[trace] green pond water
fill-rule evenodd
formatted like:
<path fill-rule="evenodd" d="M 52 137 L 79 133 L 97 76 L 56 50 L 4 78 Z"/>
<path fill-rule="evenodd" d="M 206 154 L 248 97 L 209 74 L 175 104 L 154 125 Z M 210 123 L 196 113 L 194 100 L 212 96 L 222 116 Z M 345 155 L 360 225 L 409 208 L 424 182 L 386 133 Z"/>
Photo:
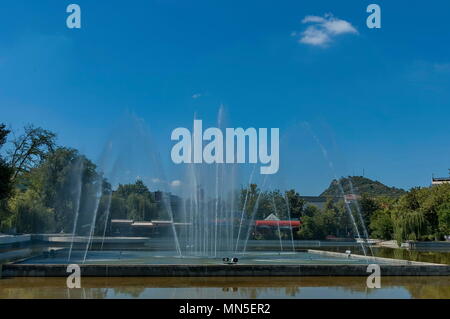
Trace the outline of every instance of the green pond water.
<path fill-rule="evenodd" d="M 214 298 L 272 298 L 323 298 L 328 299 L 388 298 L 404 299 L 419 298 L 441 298 L 450 299 L 450 277 L 386 277 L 381 279 L 381 289 L 368 289 L 366 285 L 366 277 L 238 277 L 218 278 L 214 277 L 202 278 L 157 278 L 151 277 L 131 278 L 82 278 L 80 289 L 67 289 L 65 278 L 8 278 L 0 279 L 0 298 L 18 298 L 23 299 L 34 298 L 57 299 L 73 298 L 77 299 L 140 298 L 179 299 Z"/>

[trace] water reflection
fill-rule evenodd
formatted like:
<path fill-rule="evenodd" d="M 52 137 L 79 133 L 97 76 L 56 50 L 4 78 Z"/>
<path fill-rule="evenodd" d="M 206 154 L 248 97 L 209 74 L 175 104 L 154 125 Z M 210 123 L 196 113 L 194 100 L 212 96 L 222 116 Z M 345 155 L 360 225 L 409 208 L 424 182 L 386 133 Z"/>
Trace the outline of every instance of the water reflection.
<path fill-rule="evenodd" d="M 260 298 L 441 298 L 450 299 L 450 277 L 382 277 L 382 289 L 367 289 L 365 277 L 265 277 L 191 278 L 158 278 L 146 277 L 144 278 L 83 278 L 81 289 L 67 289 L 65 285 L 65 278 L 13 278 L 0 280 L 0 298 L 15 298 L 26 299 L 30 298 L 61 299 L 69 298 L 82 299 L 128 298 Z"/>

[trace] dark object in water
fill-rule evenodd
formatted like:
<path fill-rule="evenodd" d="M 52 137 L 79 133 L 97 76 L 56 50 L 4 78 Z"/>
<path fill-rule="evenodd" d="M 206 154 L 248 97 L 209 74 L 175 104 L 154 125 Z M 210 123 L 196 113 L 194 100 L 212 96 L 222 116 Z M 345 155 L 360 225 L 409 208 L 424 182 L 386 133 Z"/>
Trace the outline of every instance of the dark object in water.
<path fill-rule="evenodd" d="M 222 259 L 225 264 L 237 264 L 238 262 L 238 258 L 236 257 L 231 258 L 227 257 L 226 257 Z"/>

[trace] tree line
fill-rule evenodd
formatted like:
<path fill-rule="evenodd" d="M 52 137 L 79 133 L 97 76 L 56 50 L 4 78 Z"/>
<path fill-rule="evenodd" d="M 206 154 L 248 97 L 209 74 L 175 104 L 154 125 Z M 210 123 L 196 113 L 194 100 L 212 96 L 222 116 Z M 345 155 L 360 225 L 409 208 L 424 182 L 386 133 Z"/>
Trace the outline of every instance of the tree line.
<path fill-rule="evenodd" d="M 56 136 L 53 132 L 31 125 L 24 126 L 22 134 L 15 135 L 4 124 L 0 124 L 0 232 L 19 233 L 46 233 L 53 232 L 89 234 L 92 230 L 98 235 L 107 233 L 111 219 L 130 219 L 138 221 L 170 218 L 163 205 L 140 179 L 133 184 L 119 185 L 115 190 L 94 163 L 76 149 L 57 145 Z M 278 190 L 262 191 L 254 183 L 239 192 L 239 209 L 243 212 L 247 223 L 268 217 L 272 213 L 282 220 L 290 219 L 302 221 L 300 229 L 294 233 L 281 231 L 271 236 L 280 237 L 292 236 L 297 239 L 353 238 L 357 236 L 401 241 L 410 240 L 441 240 L 450 234 L 450 184 L 445 184 L 396 192 L 396 196 L 376 196 L 372 188 L 355 201 L 345 202 L 343 198 L 330 196 L 322 208 L 306 203 L 296 190 L 283 191 Z"/>
<path fill-rule="evenodd" d="M 240 202 L 247 216 L 247 220 L 258 219 L 263 219 L 274 213 L 279 219 L 298 219 L 302 222 L 300 229 L 292 234 L 294 239 L 313 240 L 319 240 L 335 238 L 371 238 L 387 240 L 395 240 L 399 243 L 409 240 L 428 241 L 437 240 L 445 240 L 450 234 L 450 184 L 435 185 L 430 187 L 416 187 L 397 196 L 387 195 L 380 196 L 364 193 L 355 200 L 345 201 L 343 197 L 329 196 L 323 208 L 305 202 L 294 189 L 283 193 L 279 191 L 262 191 L 254 184 L 241 191 Z M 274 229 L 274 232 L 257 233 L 255 238 L 286 238 L 290 236 L 289 232 Z"/>
<path fill-rule="evenodd" d="M 0 124 L 0 232 L 19 233 L 51 233 L 49 232 L 87 234 L 93 229 L 97 235 L 105 233 L 109 228 L 111 218 L 132 219 L 138 221 L 156 219 L 165 216 L 165 209 L 155 201 L 155 194 L 146 187 L 143 182 L 138 180 L 134 184 L 120 185 L 114 190 L 97 166 L 77 150 L 56 144 L 56 133 L 31 125 L 25 126 L 22 134 L 15 136 L 4 124 Z"/>

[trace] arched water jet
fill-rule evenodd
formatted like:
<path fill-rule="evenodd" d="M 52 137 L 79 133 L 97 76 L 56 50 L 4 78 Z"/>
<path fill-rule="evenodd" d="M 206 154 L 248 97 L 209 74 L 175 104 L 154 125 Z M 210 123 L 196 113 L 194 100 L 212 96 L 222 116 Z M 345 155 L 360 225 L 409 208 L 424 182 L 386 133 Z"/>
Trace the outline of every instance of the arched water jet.
<path fill-rule="evenodd" d="M 250 227 L 248 227 L 247 234 L 244 246 L 243 252 L 244 254 L 246 253 L 248 241 L 250 236 L 251 226 L 254 222 L 254 217 L 257 211 L 259 206 L 259 202 L 261 195 L 262 192 L 259 192 L 257 199 L 253 208 L 250 223 L 249 222 Z M 260 189 L 263 189 L 266 183 L 267 177 L 269 175 L 265 175 L 263 181 L 262 188 Z"/>
<path fill-rule="evenodd" d="M 289 221 L 292 221 L 291 216 L 291 211 L 288 197 L 286 192 L 284 192 L 284 196 L 283 196 L 285 200 L 287 212 L 288 213 L 288 217 Z M 293 234 L 293 228 L 291 223 L 290 231 L 291 235 L 291 239 L 292 247 L 293 252 L 295 252 L 295 248 Z"/>
<path fill-rule="evenodd" d="M 283 250 L 282 239 L 281 233 L 280 222 L 277 223 L 278 229 L 278 234 L 277 234 L 279 239 L 280 247 L 280 252 L 284 251 Z M 279 218 L 279 214 L 277 209 L 274 197 L 275 195 L 276 194 L 272 193 L 271 199 L 275 215 Z"/>
<path fill-rule="evenodd" d="M 74 223 L 72 233 L 72 238 L 69 250 L 68 257 L 68 261 L 70 262 L 76 232 L 78 221 L 80 210 L 81 199 L 82 191 L 82 180 L 84 165 L 83 158 L 78 158 L 76 163 L 74 166 L 74 171 L 72 176 L 75 181 L 75 189 L 76 187 L 75 194 L 75 212 Z"/>
<path fill-rule="evenodd" d="M 103 187 L 103 176 L 101 175 L 98 180 L 97 183 L 98 186 L 96 191 L 96 195 L 93 213 L 93 217 L 91 222 L 88 240 L 84 254 L 83 261 L 84 264 L 86 262 L 87 254 L 91 244 L 92 244 L 92 239 L 94 235 L 95 225 L 96 223 L 99 206 L 102 195 Z"/>
<path fill-rule="evenodd" d="M 334 178 L 337 182 L 339 190 L 344 200 L 344 205 L 347 212 L 351 220 L 358 238 L 361 238 L 360 233 L 355 220 L 351 209 L 348 203 L 345 199 L 345 193 L 340 181 L 337 176 L 334 166 L 333 162 L 329 159 L 327 150 L 325 148 L 321 143 L 317 136 L 314 134 L 312 130 L 307 123 L 304 123 L 304 125 L 308 130 L 316 142 L 320 149 L 324 158 L 328 163 L 328 165 L 333 174 Z M 367 257 L 367 254 L 366 249 L 364 243 L 361 243 L 361 247 L 363 251 L 365 257 Z"/>
<path fill-rule="evenodd" d="M 250 190 L 251 184 L 251 183 L 256 166 L 257 165 L 254 165 L 249 179 L 248 186 L 245 197 L 244 202 L 242 209 L 239 227 L 238 232 L 237 240 L 236 241 L 235 252 L 237 252 L 239 243 L 241 230 L 242 228 L 243 220 L 247 204 L 248 196 Z"/>
<path fill-rule="evenodd" d="M 361 226 L 363 230 L 366 241 L 366 243 L 368 243 L 369 237 L 366 226 L 365 225 L 361 212 L 361 210 L 358 202 L 356 201 L 355 200 L 355 205 Z M 348 180 L 352 194 L 356 194 L 352 183 L 350 177 Z M 368 245 L 371 252 L 371 255 L 374 256 L 373 251 L 371 245 Z"/>

